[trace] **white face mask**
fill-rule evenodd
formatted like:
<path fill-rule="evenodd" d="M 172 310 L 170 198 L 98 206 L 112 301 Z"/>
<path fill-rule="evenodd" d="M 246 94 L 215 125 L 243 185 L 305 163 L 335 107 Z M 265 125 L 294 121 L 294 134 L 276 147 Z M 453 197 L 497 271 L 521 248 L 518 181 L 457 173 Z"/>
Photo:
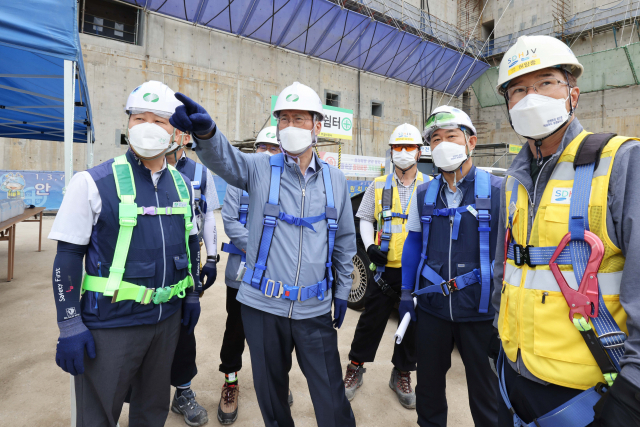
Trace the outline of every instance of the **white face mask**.
<path fill-rule="evenodd" d="M 279 131 L 279 139 L 283 150 L 290 154 L 295 156 L 304 152 L 312 145 L 312 135 L 313 129 L 309 130 L 290 126 Z"/>
<path fill-rule="evenodd" d="M 565 124 L 569 117 L 569 113 L 566 108 L 566 101 L 568 97 L 564 99 L 558 99 L 536 94 L 529 94 L 521 100 L 510 110 L 510 114 L 514 130 L 522 136 L 535 140 L 543 139 Z"/>
<path fill-rule="evenodd" d="M 449 172 L 456 170 L 467 160 L 466 145 L 461 145 L 447 141 L 441 141 L 432 151 L 432 158 L 435 166 L 443 170 Z"/>
<path fill-rule="evenodd" d="M 401 152 L 393 151 L 392 158 L 394 165 L 402 169 L 406 169 L 410 167 L 416 163 L 415 151 L 411 152 L 407 152 L 405 148 Z"/>
<path fill-rule="evenodd" d="M 171 135 L 163 128 L 155 124 L 145 122 L 134 126 L 129 130 L 128 141 L 130 146 L 140 158 L 147 159 L 152 159 L 162 155 L 170 148 Z"/>

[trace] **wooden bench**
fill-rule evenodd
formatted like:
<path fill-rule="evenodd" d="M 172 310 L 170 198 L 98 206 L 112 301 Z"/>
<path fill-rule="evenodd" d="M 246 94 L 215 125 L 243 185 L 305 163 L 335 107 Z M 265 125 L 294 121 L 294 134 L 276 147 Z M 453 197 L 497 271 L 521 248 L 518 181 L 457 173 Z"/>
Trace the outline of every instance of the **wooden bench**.
<path fill-rule="evenodd" d="M 8 266 L 7 281 L 11 281 L 13 277 L 15 256 L 16 228 L 16 225 L 21 222 L 40 222 L 39 231 L 38 252 L 41 251 L 42 224 L 43 212 L 46 207 L 35 207 L 37 208 L 25 209 L 24 213 L 20 215 L 3 222 L 0 222 L 0 241 L 8 241 Z M 35 217 L 35 219 L 27 219 L 31 217 Z"/>

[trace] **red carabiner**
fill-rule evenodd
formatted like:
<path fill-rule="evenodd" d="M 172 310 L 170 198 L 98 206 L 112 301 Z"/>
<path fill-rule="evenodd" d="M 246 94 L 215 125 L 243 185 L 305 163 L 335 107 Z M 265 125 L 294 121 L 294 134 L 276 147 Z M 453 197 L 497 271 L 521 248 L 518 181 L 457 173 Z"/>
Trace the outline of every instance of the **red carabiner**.
<path fill-rule="evenodd" d="M 597 274 L 604 255 L 604 245 L 598 236 L 591 232 L 584 230 L 584 241 L 591 247 L 591 254 L 582 279 L 577 291 L 569 286 L 560 269 L 555 261 L 566 246 L 571 240 L 571 233 L 567 233 L 561 241 L 550 260 L 549 265 L 552 272 L 561 290 L 570 309 L 569 317 L 572 322 L 576 313 L 581 315 L 588 321 L 590 317 L 598 317 L 598 281 Z"/>

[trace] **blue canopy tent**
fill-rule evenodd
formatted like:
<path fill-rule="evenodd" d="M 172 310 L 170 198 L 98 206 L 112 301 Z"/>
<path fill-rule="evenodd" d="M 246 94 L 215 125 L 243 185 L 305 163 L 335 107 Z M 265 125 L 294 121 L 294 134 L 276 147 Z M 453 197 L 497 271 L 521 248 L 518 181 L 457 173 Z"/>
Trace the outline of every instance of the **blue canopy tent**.
<path fill-rule="evenodd" d="M 193 24 L 219 30 L 297 52 L 306 55 L 457 96 L 461 95 L 490 65 L 479 59 L 480 54 L 469 56 L 478 40 L 466 40 L 451 26 L 417 9 L 406 11 L 403 3 L 401 14 L 391 2 L 387 6 L 383 0 L 137 0 L 120 0 L 137 6 L 143 9 L 189 22 Z"/>
<path fill-rule="evenodd" d="M 65 141 L 65 182 L 69 181 L 73 173 L 73 142 L 87 143 L 87 167 L 92 165 L 92 145 L 93 141 L 91 109 L 79 38 L 76 0 L 34 0 L 26 1 L 0 0 L 0 137 L 60 141 Z"/>

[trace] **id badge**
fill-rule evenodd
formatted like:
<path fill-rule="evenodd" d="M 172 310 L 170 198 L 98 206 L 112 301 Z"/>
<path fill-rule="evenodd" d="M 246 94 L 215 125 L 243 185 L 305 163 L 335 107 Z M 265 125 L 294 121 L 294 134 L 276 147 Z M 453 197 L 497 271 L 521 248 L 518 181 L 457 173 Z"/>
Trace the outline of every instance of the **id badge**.
<path fill-rule="evenodd" d="M 237 276 L 235 280 L 238 281 L 242 281 L 245 273 L 246 273 L 246 262 L 244 261 L 242 261 L 239 266 L 239 268 L 237 272 Z"/>

